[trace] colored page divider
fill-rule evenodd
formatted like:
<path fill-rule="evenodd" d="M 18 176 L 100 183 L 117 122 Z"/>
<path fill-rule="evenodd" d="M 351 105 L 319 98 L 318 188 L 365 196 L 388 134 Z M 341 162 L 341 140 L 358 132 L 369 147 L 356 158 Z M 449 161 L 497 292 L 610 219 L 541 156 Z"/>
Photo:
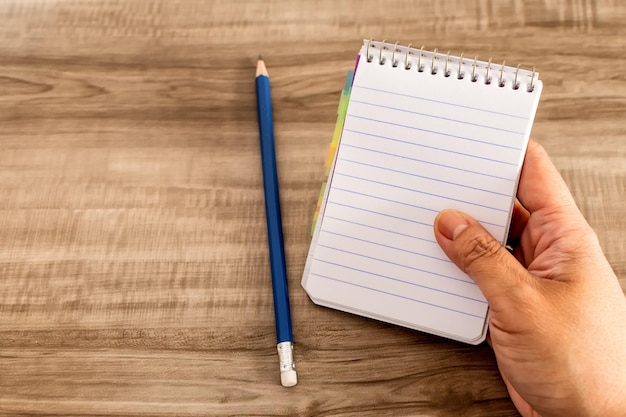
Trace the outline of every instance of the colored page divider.
<path fill-rule="evenodd" d="M 337 119 L 332 139 L 328 149 L 324 165 L 326 178 L 327 178 L 333 165 L 338 145 L 341 137 L 350 96 L 354 74 L 353 70 L 347 72 L 346 80 L 341 95 L 338 106 L 337 115 Z M 326 188 L 327 181 L 323 181 L 313 219 L 311 230 L 311 237 L 314 233 Z"/>

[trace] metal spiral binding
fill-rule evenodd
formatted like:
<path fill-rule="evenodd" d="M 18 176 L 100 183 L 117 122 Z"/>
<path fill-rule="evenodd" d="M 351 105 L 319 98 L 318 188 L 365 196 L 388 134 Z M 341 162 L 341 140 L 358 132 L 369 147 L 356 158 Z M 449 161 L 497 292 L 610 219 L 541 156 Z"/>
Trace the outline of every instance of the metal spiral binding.
<path fill-rule="evenodd" d="M 477 82 L 480 76 L 484 84 L 488 85 L 492 84 L 491 71 L 497 71 L 497 83 L 492 83 L 500 87 L 510 86 L 514 90 L 520 89 L 521 80 L 528 76 L 525 90 L 531 94 L 535 88 L 535 66 L 531 71 L 520 69 L 520 65 L 514 68 L 506 66 L 504 60 L 501 65 L 493 64 L 490 57 L 487 63 L 479 61 L 476 55 L 473 60 L 464 60 L 463 53 L 458 56 L 450 56 L 450 51 L 443 57 L 436 47 L 432 52 L 424 50 L 424 45 L 419 49 L 414 49 L 411 44 L 405 47 L 396 42 L 388 45 L 385 40 L 378 42 L 371 39 L 366 41 L 366 61 L 370 63 L 376 61 L 380 66 L 388 63 L 388 55 L 393 68 L 402 68 L 407 71 L 414 70 L 421 73 L 425 70 L 424 62 L 430 60 L 429 71 L 430 75 L 439 75 L 440 69 L 444 77 L 450 77 L 453 72 L 454 65 L 458 66 L 455 79 L 464 80 L 466 74 L 463 70 L 463 65 L 471 65 L 470 82 Z M 404 65 L 400 64 L 399 58 L 400 54 L 405 54 Z M 443 63 L 437 62 L 444 59 Z"/>

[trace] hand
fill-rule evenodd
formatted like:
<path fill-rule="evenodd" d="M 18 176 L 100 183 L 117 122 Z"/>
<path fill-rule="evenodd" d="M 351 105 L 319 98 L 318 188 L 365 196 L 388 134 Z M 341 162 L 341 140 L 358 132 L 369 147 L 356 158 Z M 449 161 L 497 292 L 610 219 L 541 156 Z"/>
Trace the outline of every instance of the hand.
<path fill-rule="evenodd" d="M 435 222 L 435 236 L 440 246 L 450 259 L 476 282 L 490 305 L 489 341 L 494 351 L 500 372 L 514 404 L 523 416 L 626 416 L 626 300 L 615 275 L 603 254 L 596 236 L 579 211 L 567 187 L 546 153 L 537 143 L 530 142 L 521 175 L 509 238 L 520 242 L 511 255 L 475 220 L 463 213 L 447 210 L 439 214 Z"/>

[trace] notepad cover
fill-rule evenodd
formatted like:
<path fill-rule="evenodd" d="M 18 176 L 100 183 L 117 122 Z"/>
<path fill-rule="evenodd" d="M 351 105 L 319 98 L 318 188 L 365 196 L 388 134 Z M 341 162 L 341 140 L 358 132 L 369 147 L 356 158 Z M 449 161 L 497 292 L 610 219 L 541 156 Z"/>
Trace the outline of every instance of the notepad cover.
<path fill-rule="evenodd" d="M 364 41 L 359 56 L 341 136 L 316 225 L 301 284 L 312 300 L 318 304 L 473 344 L 483 341 L 487 331 L 488 305 L 476 284 L 450 261 L 435 242 L 432 223 L 439 211 L 456 208 L 473 216 L 501 243 L 505 242 L 524 156 L 542 87 L 536 73 L 513 68 L 401 48 Z M 532 92 L 527 91 L 532 79 Z"/>

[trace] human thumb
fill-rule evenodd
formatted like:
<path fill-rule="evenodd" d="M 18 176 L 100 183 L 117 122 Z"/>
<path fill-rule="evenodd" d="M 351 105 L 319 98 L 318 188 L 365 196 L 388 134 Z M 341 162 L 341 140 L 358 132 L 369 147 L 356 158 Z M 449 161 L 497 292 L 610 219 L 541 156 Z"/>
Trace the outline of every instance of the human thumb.
<path fill-rule="evenodd" d="M 453 210 L 443 210 L 435 220 L 435 236 L 444 253 L 464 272 L 474 280 L 484 295 L 493 310 L 495 304 L 508 303 L 519 294 L 531 276 L 514 257 L 476 220 L 464 213 Z"/>

